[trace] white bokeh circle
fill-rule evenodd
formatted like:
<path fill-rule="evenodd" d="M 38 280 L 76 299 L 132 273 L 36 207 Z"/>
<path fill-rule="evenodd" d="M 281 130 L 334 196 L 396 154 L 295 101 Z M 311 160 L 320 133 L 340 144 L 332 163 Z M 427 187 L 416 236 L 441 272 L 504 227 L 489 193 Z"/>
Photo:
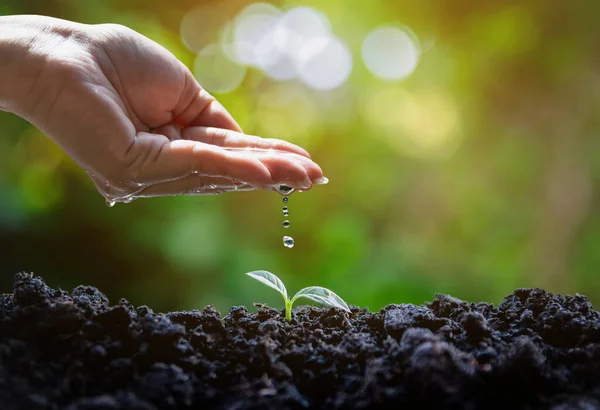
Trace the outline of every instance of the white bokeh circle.
<path fill-rule="evenodd" d="M 233 61 L 224 53 L 222 48 L 216 44 L 212 44 L 207 46 L 198 53 L 194 62 L 193 72 L 196 78 L 205 89 L 212 93 L 225 93 L 233 91 L 240 85 L 244 78 L 246 73 L 246 68 Z"/>
<path fill-rule="evenodd" d="M 330 90 L 338 87 L 344 83 L 348 78 L 352 70 L 352 55 L 347 45 L 342 41 L 335 37 L 323 37 L 314 39 L 306 44 L 300 51 L 300 58 L 302 62 L 299 67 L 299 77 L 302 82 L 314 89 L 323 90 Z"/>
<path fill-rule="evenodd" d="M 407 29 L 394 26 L 381 26 L 373 30 L 368 34 L 363 42 L 361 50 L 363 60 L 368 69 L 376 76 L 382 79 L 389 80 L 400 80 L 405 78 L 412 74 L 418 64 L 420 55 L 419 45 L 414 34 Z"/>

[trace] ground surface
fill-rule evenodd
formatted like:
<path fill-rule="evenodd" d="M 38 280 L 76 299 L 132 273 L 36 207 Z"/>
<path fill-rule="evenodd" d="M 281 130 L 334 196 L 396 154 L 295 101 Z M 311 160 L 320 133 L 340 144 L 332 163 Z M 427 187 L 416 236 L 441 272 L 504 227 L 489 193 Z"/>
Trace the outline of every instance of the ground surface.
<path fill-rule="evenodd" d="M 265 307 L 252 314 L 243 307 L 235 307 L 223 318 L 211 306 L 199 311 L 158 314 L 144 306 L 136 308 L 123 300 L 114 306 L 95 288 L 80 285 L 71 293 L 47 287 L 41 279 L 25 273 L 15 276 L 14 292 L 0 297 L 0 409 L 23 409 L 211 409 L 383 409 L 387 408 L 484 409 L 600 409 L 600 316 L 583 296 L 554 296 L 541 290 L 517 290 L 496 308 L 486 303 L 472 304 L 442 295 L 424 306 L 390 305 L 375 314 L 354 308 L 351 315 L 336 310 L 308 307 L 296 309 L 292 323 L 285 322 L 281 311 Z"/>

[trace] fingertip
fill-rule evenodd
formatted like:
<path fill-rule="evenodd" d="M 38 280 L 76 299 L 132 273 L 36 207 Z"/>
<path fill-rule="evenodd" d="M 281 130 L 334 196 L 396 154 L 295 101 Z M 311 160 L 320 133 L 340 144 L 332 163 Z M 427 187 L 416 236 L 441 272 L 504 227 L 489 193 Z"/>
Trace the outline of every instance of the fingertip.
<path fill-rule="evenodd" d="M 193 77 L 187 81 L 186 90 L 183 97 L 173 113 L 175 122 L 179 124 L 184 128 L 195 126 L 202 126 L 220 128 L 226 129 L 242 133 L 242 129 L 232 116 L 219 101 L 199 85 Z"/>
<path fill-rule="evenodd" d="M 241 133 L 242 129 L 232 116 L 219 101 L 214 98 L 192 122 L 189 126 L 200 126 L 217 128 L 230 130 Z"/>
<path fill-rule="evenodd" d="M 214 119 L 216 124 L 221 124 L 220 126 L 216 125 L 211 125 L 214 127 L 219 128 L 223 128 L 231 130 L 236 132 L 243 133 L 243 131 L 241 127 L 234 118 L 224 106 L 217 100 L 215 100 L 212 105 Z M 208 125 L 206 126 L 212 126 Z"/>
<path fill-rule="evenodd" d="M 310 179 L 305 168 L 298 162 L 289 158 L 284 158 L 276 156 L 270 156 L 262 159 L 262 161 L 269 170 L 272 176 L 272 185 L 287 185 L 295 189 L 305 189 L 311 185 Z"/>
<path fill-rule="evenodd" d="M 308 176 L 312 182 L 322 179 L 324 176 L 323 172 L 320 166 L 315 162 L 311 159 L 304 158 L 298 160 L 302 166 L 305 170 Z"/>
<path fill-rule="evenodd" d="M 308 151 L 301 147 L 293 143 L 284 140 L 278 139 L 274 139 L 264 139 L 272 146 L 276 149 L 293 153 L 303 156 L 309 159 L 312 159 Z"/>
<path fill-rule="evenodd" d="M 314 180 L 313 179 L 313 184 L 316 185 L 326 185 L 329 183 L 329 179 L 327 177 L 323 176 L 323 177 L 318 178 Z"/>
<path fill-rule="evenodd" d="M 296 145 L 294 145 L 295 151 L 300 155 L 312 160 L 312 158 L 308 151 Z"/>

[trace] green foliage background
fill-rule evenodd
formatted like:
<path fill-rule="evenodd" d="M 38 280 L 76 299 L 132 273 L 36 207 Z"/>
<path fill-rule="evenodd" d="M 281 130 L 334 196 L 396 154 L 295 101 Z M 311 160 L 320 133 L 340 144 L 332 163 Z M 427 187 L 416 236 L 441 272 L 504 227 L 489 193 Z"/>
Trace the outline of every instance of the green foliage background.
<path fill-rule="evenodd" d="M 600 24 L 600 1 L 428 1 L 300 0 L 273 3 L 279 6 L 306 5 L 317 7 L 329 16 L 335 32 L 351 46 L 354 63 L 352 75 L 344 87 L 330 92 L 316 92 L 293 82 L 279 83 L 252 69 L 236 92 L 217 96 L 249 134 L 288 139 L 306 147 L 330 179 L 329 185 L 291 196 L 289 205 L 295 249 L 282 247 L 281 196 L 267 192 L 238 193 L 212 197 L 184 197 L 141 200 L 108 208 L 85 174 L 49 140 L 22 119 L 0 112 L 0 290 L 9 292 L 13 273 L 32 270 L 52 285 L 69 289 L 81 283 L 97 286 L 115 302 L 120 297 L 161 310 L 199 308 L 211 303 L 224 312 L 234 305 L 263 302 L 282 307 L 279 296 L 242 275 L 249 270 L 264 269 L 280 275 L 292 293 L 309 284 L 329 287 L 350 303 L 376 310 L 389 303 L 422 303 L 438 292 L 474 301 L 497 302 L 517 287 L 543 287 L 551 292 L 582 293 L 600 303 Z M 186 12 L 204 1 L 175 0 L 43 1 L 2 0 L 0 14 L 42 14 L 89 23 L 123 23 L 162 44 L 191 67 L 195 56 L 181 42 L 178 25 Z M 409 25 L 422 40 L 435 40 L 410 78 L 398 83 L 381 81 L 368 72 L 360 56 L 361 41 L 370 29 L 390 21 Z M 446 142 L 433 151 L 419 144 L 419 135 L 440 135 L 439 127 L 447 127 Z M 226 17 L 233 17 L 248 1 L 221 1 Z"/>

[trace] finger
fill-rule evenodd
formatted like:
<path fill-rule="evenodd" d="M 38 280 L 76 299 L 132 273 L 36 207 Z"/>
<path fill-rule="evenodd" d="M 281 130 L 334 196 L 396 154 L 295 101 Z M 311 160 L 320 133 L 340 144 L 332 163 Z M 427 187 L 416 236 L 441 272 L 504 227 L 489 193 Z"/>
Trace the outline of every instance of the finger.
<path fill-rule="evenodd" d="M 227 129 L 239 132 L 243 131 L 228 111 L 211 95 L 201 87 L 189 70 L 186 70 L 185 86 L 178 104 L 174 111 L 174 120 L 183 127 L 198 126 L 198 125 L 212 127 Z"/>
<path fill-rule="evenodd" d="M 150 130 L 150 133 L 154 134 L 163 135 L 172 140 L 177 140 L 182 138 L 182 129 L 180 125 L 172 122 L 154 129 Z"/>
<path fill-rule="evenodd" d="M 254 156 L 258 158 L 269 167 L 271 173 L 277 174 L 274 178 L 282 182 L 284 178 L 277 172 L 280 168 L 297 169 L 291 162 L 303 166 L 309 179 L 314 182 L 323 178 L 323 173 L 321 169 L 315 162 L 310 159 L 310 155 L 303 149 L 295 145 L 285 141 L 274 139 L 265 139 L 255 136 L 247 135 L 227 130 L 208 127 L 191 127 L 184 130 L 182 136 L 185 139 L 200 141 L 214 145 L 223 146 L 224 148 L 237 150 L 240 154 Z M 299 172 L 294 175 L 288 177 L 293 181 L 299 179 Z"/>
<path fill-rule="evenodd" d="M 152 184 L 174 180 L 193 174 L 200 174 L 208 176 L 223 176 L 231 179 L 240 180 L 259 187 L 274 184 L 268 167 L 255 157 L 242 155 L 214 146 L 195 141 L 183 140 L 170 141 L 164 136 L 139 132 L 136 137 L 134 144 L 127 154 L 134 161 L 130 166 L 137 181 L 141 183 L 148 183 Z"/>
<path fill-rule="evenodd" d="M 268 168 L 272 176 L 273 184 L 283 184 L 288 185 L 296 189 L 308 190 L 315 183 L 322 183 L 324 178 L 321 168 L 312 160 L 294 153 L 278 151 L 260 150 L 247 150 L 239 149 L 232 152 L 242 156 L 256 158 Z"/>
<path fill-rule="evenodd" d="M 245 134 L 221 128 L 199 126 L 195 126 L 184 129 L 182 134 L 182 138 L 203 142 L 209 144 L 230 148 L 276 150 L 295 153 L 299 155 L 311 158 L 309 153 L 304 149 L 294 144 L 278 139 L 268 139 Z"/>
<path fill-rule="evenodd" d="M 300 189 L 307 190 L 311 188 L 312 182 L 305 168 L 300 163 L 289 158 L 273 154 L 269 155 L 262 155 L 259 153 L 252 153 L 249 155 L 255 155 L 259 161 L 265 165 L 270 171 L 274 185 L 280 185 L 282 184 L 290 186 L 296 189 Z"/>
<path fill-rule="evenodd" d="M 283 153 L 276 151 L 267 151 L 243 150 L 229 151 L 220 147 L 190 140 L 179 140 L 171 141 L 164 136 L 139 132 L 136 137 L 134 144 L 127 154 L 134 161 L 130 166 L 136 182 L 144 184 L 153 184 L 175 180 L 194 174 L 217 177 L 224 177 L 245 182 L 260 189 L 270 189 L 276 184 L 285 184 L 297 189 L 310 189 L 312 182 L 323 177 L 320 167 L 310 159 L 293 153 Z"/>
<path fill-rule="evenodd" d="M 242 182 L 220 177 L 208 177 L 200 175 L 192 175 L 173 181 L 155 184 L 148 187 L 141 192 L 135 195 L 138 198 L 159 197 L 181 195 L 215 195 L 227 192 L 238 192 L 256 190 L 257 188 Z"/>
<path fill-rule="evenodd" d="M 293 163 L 295 169 L 302 169 L 307 179 L 313 183 L 320 183 L 324 177 L 323 172 L 319 165 L 310 159 L 303 156 L 292 153 L 284 153 L 271 151 L 257 152 L 250 152 L 243 155 L 253 155 L 269 168 L 275 179 L 279 176 L 278 170 L 282 168 L 291 167 Z M 304 189 L 311 188 L 305 184 Z M 299 176 L 300 172 L 295 171 Z M 297 187 L 299 189 L 303 188 Z"/>

